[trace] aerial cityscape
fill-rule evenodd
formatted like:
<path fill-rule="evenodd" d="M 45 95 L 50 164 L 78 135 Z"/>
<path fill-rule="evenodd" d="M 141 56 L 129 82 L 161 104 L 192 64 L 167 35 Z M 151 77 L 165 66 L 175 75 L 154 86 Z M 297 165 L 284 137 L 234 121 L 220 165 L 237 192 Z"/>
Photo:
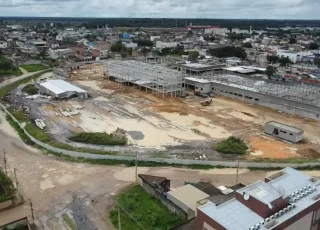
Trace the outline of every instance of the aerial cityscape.
<path fill-rule="evenodd" d="M 308 0 L 249 1 L 235 0 L 222 1 L 217 6 L 208 0 L 190 1 L 167 0 L 159 1 L 138 0 L 125 2 L 96 1 L 56 1 L 50 0 L 0 1 L 0 230 L 207 230 L 320 230 L 320 21 L 319 16 L 320 2 Z"/>

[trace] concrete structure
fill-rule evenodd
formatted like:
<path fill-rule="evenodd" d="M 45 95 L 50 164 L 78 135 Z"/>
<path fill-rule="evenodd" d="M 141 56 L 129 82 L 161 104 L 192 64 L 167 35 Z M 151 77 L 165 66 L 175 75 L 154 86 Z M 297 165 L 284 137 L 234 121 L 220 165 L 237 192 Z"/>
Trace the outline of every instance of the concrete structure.
<path fill-rule="evenodd" d="M 185 83 L 186 85 L 186 89 L 193 89 L 195 91 L 200 92 L 204 94 L 208 94 L 212 92 L 212 83 L 210 81 L 203 79 L 199 79 L 192 77 L 187 77 Z"/>
<path fill-rule="evenodd" d="M 221 204 L 217 205 L 211 201 L 207 201 L 204 205 L 198 207 L 197 221 L 196 230 L 241 230 L 245 229 L 254 230 L 264 230 L 269 229 L 278 230 L 286 229 L 290 230 L 315 229 L 319 229 L 320 225 L 320 196 L 319 192 L 320 188 L 319 180 L 291 168 L 286 168 L 281 171 L 273 175 L 268 177 L 263 181 L 258 181 L 236 191 L 234 198 Z"/>
<path fill-rule="evenodd" d="M 47 94 L 50 95 L 55 98 L 69 98 L 75 96 L 76 96 L 82 99 L 88 98 L 88 92 L 63 80 L 46 80 L 48 81 L 39 84 L 39 88 L 41 93 Z"/>
<path fill-rule="evenodd" d="M 63 58 L 67 58 L 74 55 L 75 54 L 73 50 L 68 48 L 66 49 L 60 49 L 52 50 L 54 49 L 49 49 L 49 56 L 53 59 Z"/>
<path fill-rule="evenodd" d="M 222 64 L 215 64 L 217 65 L 211 64 L 193 63 L 181 63 L 179 64 L 173 64 L 172 66 L 180 71 L 182 71 L 186 73 L 195 74 L 199 74 L 207 72 L 217 71 L 221 70 L 226 66 Z"/>
<path fill-rule="evenodd" d="M 179 43 L 177 42 L 169 42 L 157 41 L 156 43 L 156 47 L 157 49 L 170 48 L 176 48 Z"/>
<path fill-rule="evenodd" d="M 301 129 L 287 125 L 278 122 L 272 121 L 265 123 L 264 132 L 266 133 L 285 140 L 295 143 L 299 142 L 303 140 L 303 137 L 304 131 Z"/>
<path fill-rule="evenodd" d="M 166 68 L 164 66 L 155 64 L 150 64 L 139 61 L 128 60 L 124 61 L 114 60 L 110 60 L 105 67 L 106 74 L 109 76 L 109 79 L 127 85 L 135 85 L 142 89 L 146 91 L 150 90 L 158 96 L 162 96 L 164 98 L 166 95 L 171 97 L 184 94 L 184 86 L 183 88 L 184 81 L 183 74 L 178 71 Z"/>
<path fill-rule="evenodd" d="M 188 219 L 193 219 L 196 215 L 197 204 L 203 200 L 209 198 L 209 195 L 205 193 L 193 186 L 189 184 L 186 185 L 178 188 L 177 188 L 167 193 L 167 198 L 187 213 L 188 213 Z"/>

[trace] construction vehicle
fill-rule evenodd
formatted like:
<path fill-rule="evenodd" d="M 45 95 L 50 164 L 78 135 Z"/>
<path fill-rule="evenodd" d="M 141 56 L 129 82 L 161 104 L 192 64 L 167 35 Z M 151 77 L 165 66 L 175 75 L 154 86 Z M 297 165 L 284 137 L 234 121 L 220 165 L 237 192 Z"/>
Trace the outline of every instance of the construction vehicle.
<path fill-rule="evenodd" d="M 212 99 L 208 99 L 206 100 L 201 102 L 201 105 L 204 106 L 208 106 L 212 104 Z"/>

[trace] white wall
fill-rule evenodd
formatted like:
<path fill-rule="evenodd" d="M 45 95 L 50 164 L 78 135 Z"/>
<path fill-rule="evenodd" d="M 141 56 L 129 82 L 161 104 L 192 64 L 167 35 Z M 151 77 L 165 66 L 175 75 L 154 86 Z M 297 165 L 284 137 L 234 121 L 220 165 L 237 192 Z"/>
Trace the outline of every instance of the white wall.
<path fill-rule="evenodd" d="M 156 44 L 156 48 L 161 48 L 159 49 L 166 48 L 174 48 L 179 44 L 176 42 L 165 42 L 157 41 Z"/>
<path fill-rule="evenodd" d="M 299 230 L 310 229 L 311 225 L 312 215 L 313 217 L 313 212 L 312 212 L 308 214 L 307 215 L 300 219 L 296 222 L 285 229 L 286 230 Z"/>

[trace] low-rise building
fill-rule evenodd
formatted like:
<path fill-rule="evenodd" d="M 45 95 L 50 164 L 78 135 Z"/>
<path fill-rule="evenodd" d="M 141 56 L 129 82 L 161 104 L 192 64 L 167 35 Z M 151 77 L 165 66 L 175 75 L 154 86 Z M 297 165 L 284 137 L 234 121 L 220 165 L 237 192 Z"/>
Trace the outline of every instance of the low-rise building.
<path fill-rule="evenodd" d="M 65 81 L 61 80 L 46 80 L 48 81 L 39 84 L 39 88 L 41 93 L 47 94 L 52 96 L 54 98 L 69 98 L 75 96 L 76 96 L 82 99 L 88 98 L 88 92 L 80 88 Z"/>
<path fill-rule="evenodd" d="M 175 48 L 177 47 L 179 43 L 177 42 L 169 42 L 157 41 L 156 43 L 156 47 L 157 49 L 170 48 Z"/>

